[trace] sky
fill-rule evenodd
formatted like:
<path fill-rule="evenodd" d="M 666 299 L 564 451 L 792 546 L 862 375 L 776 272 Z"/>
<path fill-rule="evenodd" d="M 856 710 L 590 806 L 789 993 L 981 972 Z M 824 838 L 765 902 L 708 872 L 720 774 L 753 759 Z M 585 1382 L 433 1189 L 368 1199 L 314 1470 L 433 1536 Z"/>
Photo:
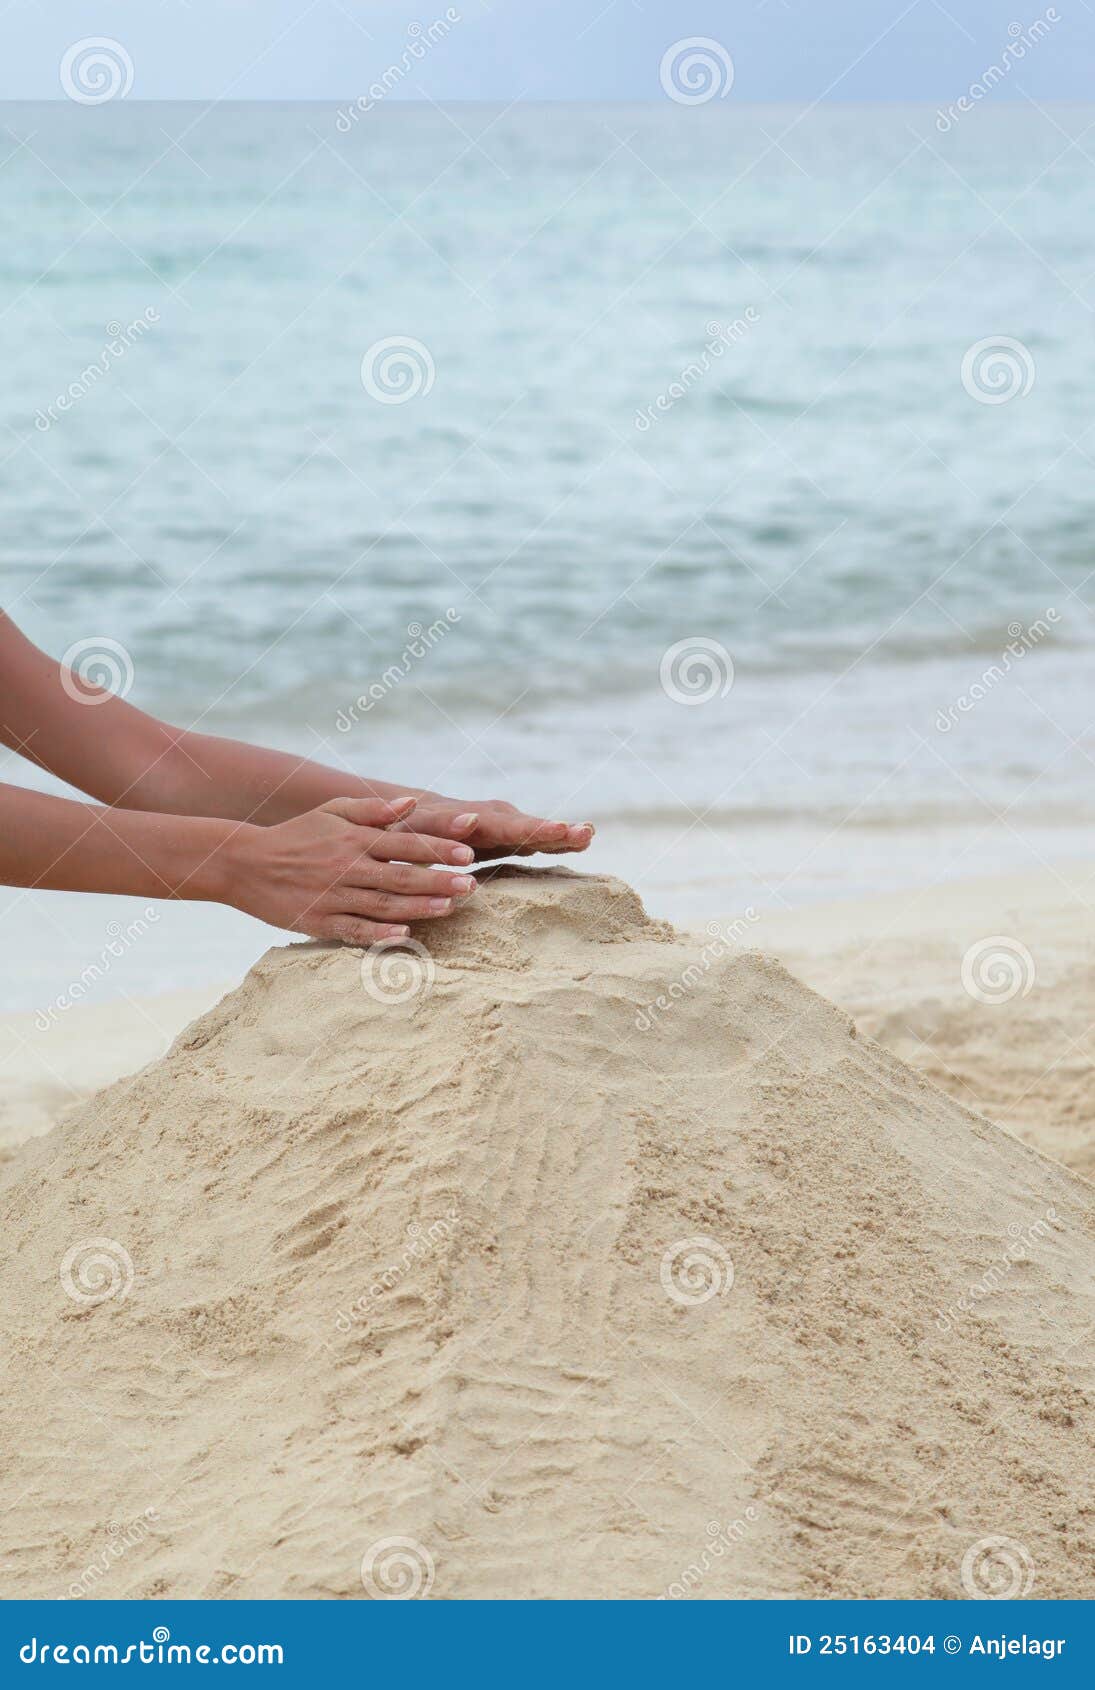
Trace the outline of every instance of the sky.
<path fill-rule="evenodd" d="M 730 97 L 743 102 L 818 100 L 949 103 L 999 61 L 1010 40 L 1040 19 L 1051 21 L 1040 38 L 993 88 L 992 99 L 1088 100 L 1095 85 L 1095 0 L 958 0 L 681 0 L 454 0 L 263 0 L 6 0 L 0 0 L 0 99 L 64 99 L 58 68 L 68 49 L 93 37 L 120 43 L 132 66 L 131 99 L 347 100 L 363 93 L 390 65 L 402 63 L 410 31 L 449 17 L 448 26 L 391 90 L 390 98 L 448 100 L 663 100 L 658 71 L 666 49 L 685 38 L 704 37 L 719 43 L 734 65 Z"/>

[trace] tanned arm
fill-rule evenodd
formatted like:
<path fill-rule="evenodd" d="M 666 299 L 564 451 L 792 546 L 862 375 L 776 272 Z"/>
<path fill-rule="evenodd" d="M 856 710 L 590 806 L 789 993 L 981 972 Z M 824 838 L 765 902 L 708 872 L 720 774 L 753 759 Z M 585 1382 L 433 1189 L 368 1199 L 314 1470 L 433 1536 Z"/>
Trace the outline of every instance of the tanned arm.
<path fill-rule="evenodd" d="M 277 825 L 343 797 L 385 801 L 412 795 L 419 800 L 414 817 L 414 830 L 471 845 L 477 858 L 585 850 L 594 835 L 591 823 L 576 824 L 526 815 L 504 800 L 453 800 L 424 789 L 352 776 L 310 761 L 236 741 L 176 728 L 75 676 L 25 638 L 11 620 L 0 613 L 0 741 L 106 805 L 173 815 L 215 817 L 262 826 Z"/>

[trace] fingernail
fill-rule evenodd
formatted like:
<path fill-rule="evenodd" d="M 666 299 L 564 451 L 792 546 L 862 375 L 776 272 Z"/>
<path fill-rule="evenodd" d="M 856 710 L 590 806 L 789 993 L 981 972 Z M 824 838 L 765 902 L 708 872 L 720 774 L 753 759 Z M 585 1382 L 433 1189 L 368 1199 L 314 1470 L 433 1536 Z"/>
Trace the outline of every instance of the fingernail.
<path fill-rule="evenodd" d="M 474 878 L 467 876 L 456 876 L 451 878 L 450 883 L 450 887 L 454 893 L 463 894 L 471 892 L 474 888 L 476 884 Z"/>
<path fill-rule="evenodd" d="M 445 898 L 429 899 L 429 908 L 431 913 L 438 914 L 445 913 L 451 909 L 452 900 Z"/>
<path fill-rule="evenodd" d="M 474 852 L 470 847 L 464 846 L 458 846 L 452 850 L 451 855 L 453 860 L 460 863 L 471 863 L 474 859 Z"/>
<path fill-rule="evenodd" d="M 409 928 L 406 926 L 397 926 L 386 929 L 386 937 L 402 938 L 409 936 Z"/>
<path fill-rule="evenodd" d="M 478 813 L 468 813 L 454 818 L 452 825 L 457 828 L 464 829 L 468 828 L 475 824 L 478 820 Z"/>
<path fill-rule="evenodd" d="M 413 795 L 408 795 L 393 801 L 394 808 L 402 808 L 416 805 L 418 801 Z"/>

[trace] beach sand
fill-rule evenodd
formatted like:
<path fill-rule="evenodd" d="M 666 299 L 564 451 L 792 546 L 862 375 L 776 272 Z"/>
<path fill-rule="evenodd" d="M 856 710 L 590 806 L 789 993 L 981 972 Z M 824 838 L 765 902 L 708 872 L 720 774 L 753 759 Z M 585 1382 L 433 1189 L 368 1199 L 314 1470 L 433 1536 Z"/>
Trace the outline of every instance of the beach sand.
<path fill-rule="evenodd" d="M 619 881 L 513 868 L 490 876 L 468 909 L 431 933 L 428 954 L 380 958 L 316 944 L 277 948 L 152 1066 L 67 1113 L 59 1130 L 13 1149 L 0 1199 L 0 1309 L 11 1359 L 2 1389 L 0 1481 L 9 1594 L 25 1596 L 767 1596 L 1090 1596 L 1095 1590 L 1091 1337 L 1095 1318 L 1093 1187 L 927 1082 L 768 957 L 671 933 Z M 923 1005 L 948 1002 L 955 937 L 938 930 L 934 962 L 899 976 Z M 838 967 L 813 919 L 769 935 L 816 975 Z M 895 924 L 877 909 L 846 922 L 843 982 L 861 988 L 850 958 L 868 923 L 881 959 Z M 1027 1014 L 1080 964 L 1071 950 L 1056 973 L 1044 946 L 1040 987 L 1014 998 Z M 1046 1093 L 1044 1116 L 1080 1165 L 1080 1132 Z M 989 1077 L 971 1026 L 959 1085 Z M 1002 1041 L 1021 1044 L 1013 1015 Z"/>
<path fill-rule="evenodd" d="M 970 1108 L 984 1113 L 1039 1151 L 1090 1178 L 1095 1176 L 1095 872 L 1090 863 L 1064 861 L 1016 875 L 988 877 L 762 919 L 750 928 L 749 941 L 779 957 L 802 980 L 852 1013 L 861 1029 Z"/>
<path fill-rule="evenodd" d="M 805 983 L 855 1016 L 858 1026 L 972 1110 L 984 1113 L 1040 1151 L 1091 1177 L 1095 1162 L 1095 871 L 1086 863 L 1064 861 L 1024 873 L 975 878 L 879 897 L 821 903 L 748 922 L 734 910 L 713 922 L 718 933 L 737 932 L 741 943 L 774 955 Z M 206 987 L 71 1009 L 43 1029 L 34 1012 L 0 1015 L 0 1178 L 13 1145 L 48 1128 L 96 1090 L 160 1057 L 189 1022 L 215 1004 L 234 983 L 224 979 Z M 969 949 L 996 935 L 1020 943 L 1034 962 L 1031 984 L 996 1004 L 972 999 L 962 981 L 962 959 Z M 698 950 L 711 940 L 702 923 L 693 930 Z"/>
<path fill-rule="evenodd" d="M 51 1017 L 42 1010 L 0 1016 L 0 1186 L 4 1181 L 16 1145 L 48 1130 L 96 1090 L 164 1055 L 176 1035 L 193 1019 L 216 1003 L 228 987 L 226 983 L 199 990 L 176 991 L 138 1000 L 130 997 L 103 1004 L 76 1005 Z"/>

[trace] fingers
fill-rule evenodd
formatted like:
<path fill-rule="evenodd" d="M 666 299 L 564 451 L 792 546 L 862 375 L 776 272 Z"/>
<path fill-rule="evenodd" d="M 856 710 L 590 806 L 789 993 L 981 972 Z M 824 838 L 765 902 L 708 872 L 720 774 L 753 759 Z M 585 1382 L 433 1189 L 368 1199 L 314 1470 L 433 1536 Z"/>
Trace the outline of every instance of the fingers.
<path fill-rule="evenodd" d="M 476 890 L 476 881 L 468 874 L 446 872 L 438 868 L 416 867 L 406 863 L 377 862 L 370 856 L 363 856 L 359 865 L 346 876 L 346 883 L 362 889 L 383 891 L 410 896 L 465 898 Z"/>
<path fill-rule="evenodd" d="M 406 896 L 395 893 L 348 886 L 342 886 L 337 891 L 338 902 L 347 913 L 387 924 L 404 924 L 409 921 L 439 918 L 453 913 L 461 900 L 443 896 Z"/>
<path fill-rule="evenodd" d="M 405 819 L 414 809 L 418 801 L 414 796 L 407 796 L 394 800 L 385 800 L 369 798 L 339 798 L 330 801 L 320 807 L 322 811 L 335 815 L 356 825 L 377 828 L 385 828 Z"/>
<path fill-rule="evenodd" d="M 532 854 L 536 852 L 560 852 L 586 849 L 593 838 L 594 830 L 592 824 L 587 823 L 575 826 L 562 822 L 555 822 L 518 813 L 491 818 L 485 829 L 487 835 L 482 842 L 494 849 L 503 844 L 518 854 Z M 473 833 L 471 839 L 474 844 L 477 835 Z"/>
<path fill-rule="evenodd" d="M 558 839 L 552 842 L 534 843 L 515 848 L 513 854 L 522 855 L 530 855 L 538 852 L 550 854 L 568 853 L 587 850 L 594 836 L 595 830 L 592 824 L 586 823 L 579 826 L 560 824 L 564 830 Z"/>
<path fill-rule="evenodd" d="M 368 844 L 368 853 L 370 857 L 387 861 L 406 861 L 423 864 L 436 863 L 466 866 L 474 860 L 474 852 L 470 846 L 442 837 L 433 837 L 426 833 L 394 831 L 380 834 Z"/>
<path fill-rule="evenodd" d="M 442 809 L 432 810 L 426 803 L 415 814 L 415 825 L 427 832 L 458 833 L 472 845 L 495 850 L 501 847 L 508 849 L 527 845 L 539 850 L 561 848 L 568 835 L 568 824 L 525 815 L 520 812 L 494 809 L 479 815 L 471 813 L 454 817 Z"/>

